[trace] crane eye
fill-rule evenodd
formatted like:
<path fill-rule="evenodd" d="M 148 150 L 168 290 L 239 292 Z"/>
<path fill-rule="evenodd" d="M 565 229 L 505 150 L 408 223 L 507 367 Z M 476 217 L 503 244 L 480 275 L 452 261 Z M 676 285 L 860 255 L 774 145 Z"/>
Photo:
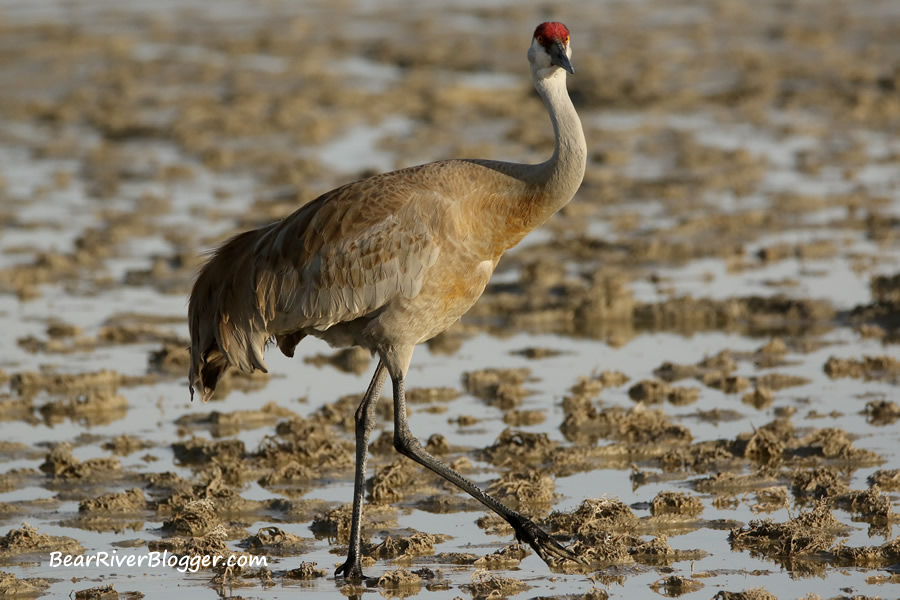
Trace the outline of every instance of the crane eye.
<path fill-rule="evenodd" d="M 567 36 L 565 42 L 566 45 L 570 44 L 569 43 L 570 38 L 571 37 Z"/>
<path fill-rule="evenodd" d="M 539 35 L 538 35 L 536 39 L 539 44 L 542 45 L 544 44 L 544 40 L 543 36 Z"/>

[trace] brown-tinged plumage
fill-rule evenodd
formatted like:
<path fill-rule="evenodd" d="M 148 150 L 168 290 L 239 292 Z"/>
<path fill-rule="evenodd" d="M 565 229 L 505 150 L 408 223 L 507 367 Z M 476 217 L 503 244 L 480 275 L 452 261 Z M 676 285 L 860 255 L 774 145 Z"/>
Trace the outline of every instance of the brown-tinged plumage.
<path fill-rule="evenodd" d="M 265 370 L 264 349 L 272 338 L 288 357 L 305 335 L 317 336 L 334 346 L 358 345 L 378 354 L 380 361 L 356 415 L 356 465 L 353 520 L 347 561 L 335 571 L 348 577 L 361 577 L 360 524 L 368 439 L 374 424 L 374 409 L 387 373 L 392 378 L 395 407 L 395 448 L 452 482 L 509 521 L 519 539 L 530 544 L 545 561 L 576 558 L 525 517 L 503 505 L 426 452 L 408 430 L 403 385 L 414 347 L 445 330 L 472 306 L 481 295 L 501 255 L 568 202 L 579 187 L 584 174 L 586 151 L 582 128 L 565 88 L 565 71 L 571 71 L 568 30 L 561 23 L 544 23 L 536 29 L 528 54 L 534 84 L 548 109 L 557 139 L 553 157 L 541 164 L 529 165 L 483 160 L 448 160 L 413 167 L 356 181 L 324 194 L 281 221 L 236 236 L 219 248 L 201 271 L 190 295 L 189 314 L 191 345 L 190 387 L 209 400 L 223 372 L 231 366 L 246 372 Z"/>

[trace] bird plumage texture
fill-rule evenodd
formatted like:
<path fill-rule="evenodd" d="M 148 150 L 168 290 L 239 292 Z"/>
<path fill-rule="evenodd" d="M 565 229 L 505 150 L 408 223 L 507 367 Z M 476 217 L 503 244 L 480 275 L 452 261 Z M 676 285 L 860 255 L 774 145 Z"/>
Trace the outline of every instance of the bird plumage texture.
<path fill-rule="evenodd" d="M 450 481 L 506 520 L 520 540 L 529 543 L 546 562 L 558 559 L 579 560 L 531 521 L 489 495 L 428 453 L 410 432 L 406 415 L 404 384 L 414 347 L 447 329 L 479 299 L 502 254 L 571 200 L 581 183 L 586 164 L 586 146 L 581 124 L 566 90 L 566 72 L 572 72 L 568 29 L 560 23 L 544 23 L 536 29 L 528 52 L 533 84 L 547 107 L 555 136 L 554 153 L 548 160 L 536 165 L 469 159 L 440 161 L 379 175 L 345 185 L 315 199 L 281 221 L 238 235 L 221 246 L 202 269 L 190 295 L 189 320 L 191 339 L 190 386 L 199 388 L 204 400 L 210 399 L 222 374 L 231 366 L 246 372 L 265 370 L 264 351 L 270 339 L 289 357 L 303 337 L 313 335 L 335 346 L 362 346 L 380 357 L 373 379 L 356 412 L 356 462 L 350 542 L 347 559 L 335 572 L 354 579 L 362 576 L 361 523 L 368 441 L 374 426 L 374 412 L 386 375 L 391 377 L 394 400 L 394 446 L 401 453 Z"/>
<path fill-rule="evenodd" d="M 200 272 L 191 294 L 188 314 L 191 331 L 191 385 L 198 387 L 205 401 L 213 394 L 218 379 L 229 365 L 245 372 L 267 370 L 263 356 L 267 341 L 274 338 L 285 355 L 292 356 L 295 344 L 306 335 L 315 335 L 336 346 L 388 344 L 399 337 L 417 344 L 437 335 L 467 311 L 482 292 L 501 254 L 549 216 L 540 204 L 546 186 L 526 181 L 517 173 L 520 164 L 451 159 L 378 175 L 337 188 L 306 204 L 285 219 L 236 236 L 221 246 Z M 423 311 L 430 316 L 426 319 L 416 316 Z"/>

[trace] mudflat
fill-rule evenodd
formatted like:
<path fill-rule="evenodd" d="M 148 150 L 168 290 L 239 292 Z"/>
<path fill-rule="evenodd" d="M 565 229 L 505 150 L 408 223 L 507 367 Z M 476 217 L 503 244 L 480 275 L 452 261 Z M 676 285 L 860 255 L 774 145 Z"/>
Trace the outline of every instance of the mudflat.
<path fill-rule="evenodd" d="M 895 597 L 900 544 L 892 529 L 900 490 L 900 15 L 891 1 L 547 3 L 498 1 L 438 7 L 426 3 L 130 2 L 0 2 L 0 597 L 181 598 L 322 596 L 588 598 L 688 597 L 725 599 Z M 454 156 L 540 162 L 553 152 L 551 123 L 530 84 L 525 54 L 534 26 L 551 17 L 571 29 L 575 72 L 568 86 L 584 125 L 589 152 L 585 183 L 571 203 L 504 257 L 482 299 L 459 323 L 418 350 L 407 382 L 411 427 L 429 451 L 544 527 L 588 562 L 546 564 L 514 540 L 507 523 L 393 450 L 391 402 L 382 398 L 372 445 L 364 524 L 365 581 L 350 584 L 332 574 L 347 552 L 353 467 L 353 414 L 375 366 L 367 352 L 304 340 L 293 360 L 269 351 L 270 375 L 227 375 L 209 404 L 188 401 L 186 296 L 206 252 L 233 234 L 286 216 L 327 189 L 381 171 Z"/>

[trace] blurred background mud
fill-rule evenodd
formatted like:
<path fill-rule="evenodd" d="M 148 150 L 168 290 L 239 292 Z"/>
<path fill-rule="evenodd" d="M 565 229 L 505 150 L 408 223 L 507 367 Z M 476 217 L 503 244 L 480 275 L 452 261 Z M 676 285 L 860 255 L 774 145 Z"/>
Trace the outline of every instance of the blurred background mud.
<path fill-rule="evenodd" d="M 0 0 L 0 593 L 59 596 L 80 590 L 124 596 L 283 598 L 303 590 L 361 595 L 331 576 L 347 542 L 352 471 L 352 414 L 374 366 L 367 353 L 304 340 L 293 360 L 269 353 L 270 376 L 230 376 L 209 406 L 187 401 L 186 296 L 205 252 L 232 234 L 283 217 L 329 188 L 380 171 L 454 156 L 538 162 L 552 153 L 552 129 L 530 82 L 525 54 L 535 24 L 560 19 L 571 29 L 575 69 L 568 86 L 585 126 L 589 155 L 585 182 L 573 202 L 504 258 L 484 297 L 462 321 L 418 351 L 409 378 L 412 429 L 431 450 L 598 562 L 589 571 L 563 565 L 554 573 L 478 505 L 392 451 L 389 401 L 380 403 L 366 518 L 368 573 L 382 595 L 433 598 L 507 596 L 711 597 L 721 590 L 727 598 L 893 596 L 900 545 L 892 530 L 900 487 L 900 358 L 900 4 L 889 0 L 547 2 L 365 2 Z M 267 555 L 269 567 L 182 573 L 174 569 L 50 568 L 50 551 Z"/>

